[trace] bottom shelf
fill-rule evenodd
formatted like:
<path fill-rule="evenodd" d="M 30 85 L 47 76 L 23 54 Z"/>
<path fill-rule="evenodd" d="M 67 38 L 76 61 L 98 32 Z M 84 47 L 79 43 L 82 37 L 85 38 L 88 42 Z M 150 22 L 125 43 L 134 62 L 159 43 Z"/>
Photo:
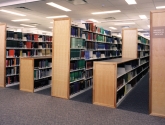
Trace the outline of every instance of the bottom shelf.
<path fill-rule="evenodd" d="M 15 82 L 17 83 L 7 84 L 6 87 L 10 87 L 14 86 L 19 85 L 19 82 Z"/>
<path fill-rule="evenodd" d="M 70 96 L 70 98 L 76 97 L 77 96 L 93 88 L 92 87 L 92 86 L 89 87 L 76 93 Z"/>
<path fill-rule="evenodd" d="M 34 89 L 34 92 L 37 92 L 51 87 L 51 85 L 47 85 L 36 89 Z"/>
<path fill-rule="evenodd" d="M 117 102 L 117 108 L 121 103 L 128 95 L 136 86 L 147 74 L 147 72 L 136 84 L 136 85 L 127 92 L 120 100 L 120 101 Z M 148 67 L 147 66 L 147 68 L 148 68 Z"/>

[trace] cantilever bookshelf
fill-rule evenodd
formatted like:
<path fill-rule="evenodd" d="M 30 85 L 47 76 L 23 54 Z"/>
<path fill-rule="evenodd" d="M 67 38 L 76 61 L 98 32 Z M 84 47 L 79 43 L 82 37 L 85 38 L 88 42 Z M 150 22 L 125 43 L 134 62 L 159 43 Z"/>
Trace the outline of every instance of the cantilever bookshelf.
<path fill-rule="evenodd" d="M 97 27 L 92 23 L 87 23 L 83 24 L 83 27 L 79 27 L 74 25 L 71 25 L 71 19 L 69 18 L 63 18 L 61 19 L 55 19 L 54 21 L 54 25 L 53 34 L 53 40 L 52 65 L 53 63 L 52 68 L 53 68 L 52 73 L 52 90 L 51 92 L 52 96 L 68 99 L 72 98 L 92 88 L 93 82 L 93 61 L 100 61 L 102 60 L 114 58 L 121 57 L 122 53 L 121 49 L 122 45 L 122 44 L 119 38 L 111 36 L 110 31 L 107 31 L 102 28 Z"/>
<path fill-rule="evenodd" d="M 122 58 L 120 59 L 109 60 L 107 61 L 94 62 L 94 78 L 93 99 L 93 103 L 99 105 L 111 107 L 116 108 L 124 99 L 141 79 L 148 73 L 149 69 L 149 62 L 150 44 L 149 39 L 140 34 L 138 34 L 137 29 L 123 29 L 122 34 Z M 111 95 L 110 97 L 107 95 Z"/>
<path fill-rule="evenodd" d="M 51 56 L 49 57 L 36 57 L 20 58 L 20 90 L 30 92 L 37 92 L 51 87 L 51 83 L 52 69 L 52 58 Z"/>
<path fill-rule="evenodd" d="M 4 55 L 4 58 L 2 59 L 0 75 L 2 78 L 0 84 L 1 87 L 9 87 L 17 85 L 19 85 L 19 75 L 20 61 L 20 57 L 25 57 L 23 58 L 30 57 L 35 57 L 40 56 L 38 57 L 45 56 L 51 56 L 52 50 L 52 36 L 46 35 L 37 34 L 29 33 L 25 33 L 19 30 L 19 31 L 7 28 L 5 23 L 0 25 L 1 31 L 1 42 L 2 46 L 1 51 L 4 51 L 1 53 L 3 58 Z"/>
<path fill-rule="evenodd" d="M 93 95 L 93 104 L 105 106 L 115 108 L 120 105 L 120 104 L 136 85 L 141 79 L 148 71 L 149 68 L 147 63 L 145 64 L 139 64 L 139 60 L 138 59 L 124 58 L 118 58 L 116 59 L 106 60 L 104 61 L 94 62 L 94 76 Z"/>
<path fill-rule="evenodd" d="M 143 64 L 147 63 L 149 67 L 149 63 L 150 49 L 150 39 L 147 37 L 146 37 L 139 33 L 138 32 L 136 28 L 129 28 L 127 29 L 123 29 L 122 32 L 122 42 L 123 40 L 122 57 L 125 58 L 138 58 L 139 60 L 139 64 Z"/>

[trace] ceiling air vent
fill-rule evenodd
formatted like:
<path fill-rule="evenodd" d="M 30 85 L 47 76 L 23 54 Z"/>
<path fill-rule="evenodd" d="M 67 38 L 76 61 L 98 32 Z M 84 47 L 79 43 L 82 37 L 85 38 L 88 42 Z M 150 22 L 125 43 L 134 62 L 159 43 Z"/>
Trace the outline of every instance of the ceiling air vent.
<path fill-rule="evenodd" d="M 31 11 L 31 9 L 21 6 L 20 7 L 16 7 L 16 9 L 19 9 L 21 11 Z"/>
<path fill-rule="evenodd" d="M 107 20 L 115 20 L 117 18 L 111 17 L 107 17 L 103 19 Z"/>
<path fill-rule="evenodd" d="M 74 5 L 78 5 L 87 4 L 87 1 L 85 0 L 67 0 L 68 2 Z"/>

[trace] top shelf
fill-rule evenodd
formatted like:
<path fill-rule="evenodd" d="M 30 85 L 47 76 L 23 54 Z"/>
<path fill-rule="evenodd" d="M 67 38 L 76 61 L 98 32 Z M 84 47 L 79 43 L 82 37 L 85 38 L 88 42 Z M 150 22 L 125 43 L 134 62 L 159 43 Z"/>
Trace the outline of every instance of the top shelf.
<path fill-rule="evenodd" d="M 100 62 L 107 63 L 119 64 L 123 63 L 135 60 L 139 60 L 136 58 L 115 58 L 117 59 L 104 60 Z"/>
<path fill-rule="evenodd" d="M 112 36 L 105 34 L 103 34 L 91 31 L 87 30 L 83 30 L 83 32 L 88 32 L 101 35 L 108 36 L 108 37 L 112 37 Z"/>
<path fill-rule="evenodd" d="M 40 41 L 28 40 L 19 39 L 15 39 L 7 38 L 6 40 L 18 41 L 27 42 L 32 42 L 45 43 L 52 43 L 52 41 Z"/>

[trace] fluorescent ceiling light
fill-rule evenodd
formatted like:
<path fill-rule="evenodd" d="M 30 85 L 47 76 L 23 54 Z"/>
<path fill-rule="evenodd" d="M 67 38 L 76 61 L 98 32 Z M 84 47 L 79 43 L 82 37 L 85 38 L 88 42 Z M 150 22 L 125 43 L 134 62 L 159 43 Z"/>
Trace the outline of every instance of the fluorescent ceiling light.
<path fill-rule="evenodd" d="M 91 13 L 95 15 L 98 14 L 102 14 L 113 13 L 122 12 L 119 10 L 114 10 L 112 11 L 107 11 L 97 12 Z"/>
<path fill-rule="evenodd" d="M 2 9 L 0 11 L 3 12 L 15 15 L 20 16 L 26 16 L 26 15 L 18 13 L 15 12 Z"/>
<path fill-rule="evenodd" d="M 112 27 L 108 27 L 111 29 L 116 30 L 118 28 Z"/>
<path fill-rule="evenodd" d="M 49 23 L 54 23 L 52 22 L 51 22 Z"/>
<path fill-rule="evenodd" d="M 52 29 L 54 27 L 48 27 Z"/>
<path fill-rule="evenodd" d="M 138 29 L 138 31 L 143 31 L 145 29 Z"/>
<path fill-rule="evenodd" d="M 60 16 L 55 16 L 45 17 L 48 18 L 60 18 L 69 17 L 66 15 L 62 15 Z"/>
<path fill-rule="evenodd" d="M 16 22 L 25 21 L 29 21 L 29 19 L 19 19 L 17 20 L 12 20 L 10 21 Z"/>
<path fill-rule="evenodd" d="M 56 8 L 60 9 L 64 11 L 72 11 L 69 9 L 64 7 L 57 4 L 53 2 L 48 2 L 50 3 L 45 3 Z"/>
<path fill-rule="evenodd" d="M 156 9 L 160 9 L 165 8 L 165 6 L 157 6 Z"/>
<path fill-rule="evenodd" d="M 147 19 L 146 15 L 140 15 L 138 16 L 142 19 Z"/>
<path fill-rule="evenodd" d="M 88 19 L 89 21 L 98 22 L 97 20 L 93 19 Z"/>
<path fill-rule="evenodd" d="M 27 3 L 31 2 L 42 1 L 40 0 L 10 0 L 10 3 L 9 1 L 5 2 L 1 2 L 0 5 L 0 7 L 8 6 L 13 5 Z"/>
<path fill-rule="evenodd" d="M 133 22 L 131 23 L 117 23 L 114 25 L 123 25 L 132 24 L 136 24 Z"/>
<path fill-rule="evenodd" d="M 20 25 L 28 27 L 37 27 L 35 26 L 25 24 L 20 24 Z"/>
<path fill-rule="evenodd" d="M 149 27 L 150 29 L 150 25 L 146 25 Z"/>
<path fill-rule="evenodd" d="M 137 4 L 135 0 L 125 0 L 129 5 L 136 4 Z"/>

